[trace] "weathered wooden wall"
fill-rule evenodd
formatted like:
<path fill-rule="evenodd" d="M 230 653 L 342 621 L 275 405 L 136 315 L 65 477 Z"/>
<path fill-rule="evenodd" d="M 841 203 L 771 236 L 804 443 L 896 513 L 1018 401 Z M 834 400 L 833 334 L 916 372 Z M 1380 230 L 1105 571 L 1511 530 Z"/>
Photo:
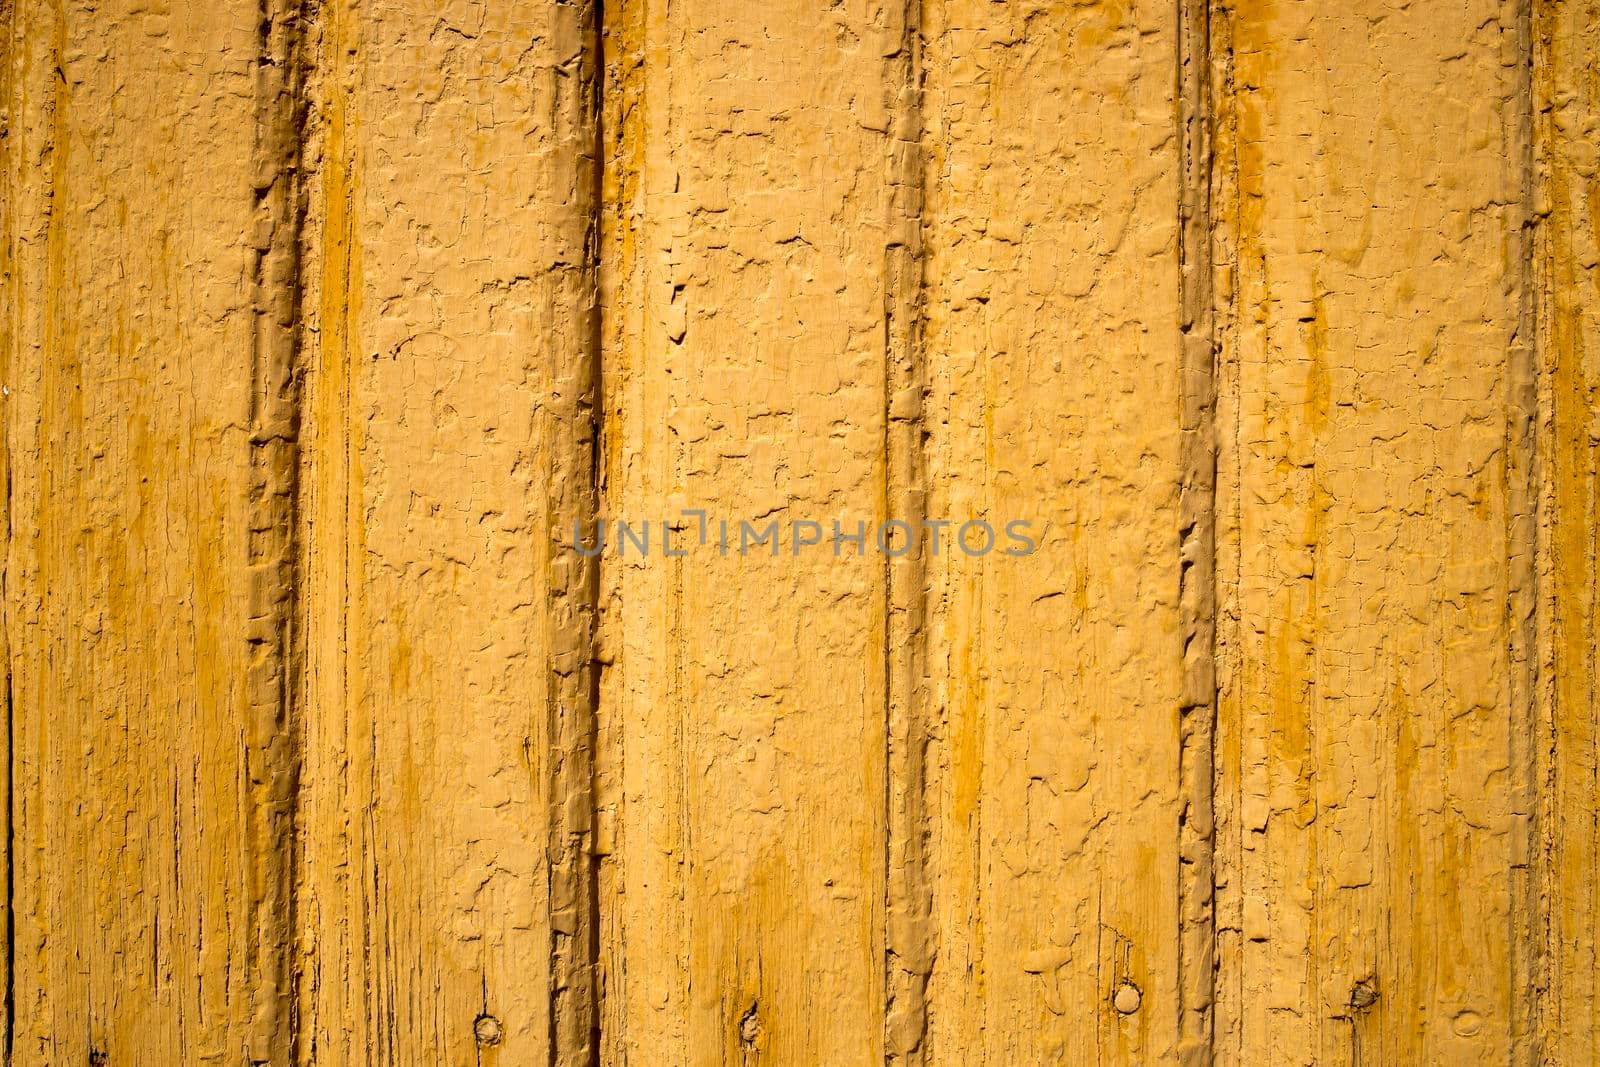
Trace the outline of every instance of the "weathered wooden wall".
<path fill-rule="evenodd" d="M 0 0 L 0 531 L 3 535 L 5 1062 L 21 1065 L 448 1065 L 1589 1064 L 1600 1062 L 1600 573 L 1600 0 L 767 0 Z M 1029 519 L 1045 531 L 1034 555 L 780 553 L 586 556 L 571 544 L 574 521 L 697 522 L 685 508 L 733 521 Z"/>

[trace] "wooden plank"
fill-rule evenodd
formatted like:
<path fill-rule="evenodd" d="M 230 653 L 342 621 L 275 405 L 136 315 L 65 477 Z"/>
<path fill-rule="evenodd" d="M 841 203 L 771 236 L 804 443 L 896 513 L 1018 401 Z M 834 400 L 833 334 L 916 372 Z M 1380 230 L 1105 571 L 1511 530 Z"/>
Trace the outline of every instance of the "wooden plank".
<path fill-rule="evenodd" d="M 1527 944 L 1535 909 L 1523 871 L 1529 836 L 1535 524 L 1524 252 L 1527 99 L 1518 72 L 1526 58 L 1526 30 L 1516 5 L 1486 0 L 1456 6 L 1300 5 L 1254 1 L 1234 6 L 1222 31 L 1232 60 L 1223 90 L 1233 195 L 1217 209 L 1232 241 L 1227 427 L 1223 575 L 1232 588 L 1222 718 L 1223 789 L 1235 825 L 1220 874 L 1233 943 L 1225 958 L 1222 1054 L 1241 1063 L 1505 1062 L 1530 1055 Z"/>
<path fill-rule="evenodd" d="M 1178 99 L 1179 17 L 1174 4 L 994 4 L 951 0 L 938 5 L 928 35 L 929 247 L 930 511 L 954 520 L 1031 521 L 1040 546 L 1030 557 L 946 555 L 938 561 L 933 677 L 940 690 L 938 950 L 932 996 L 934 1062 L 1172 1062 L 1181 1039 L 1180 946 L 1180 719 L 1185 700 L 1182 497 L 1190 441 L 1182 431 L 1189 399 L 1180 334 L 1179 206 L 1183 183 Z"/>
<path fill-rule="evenodd" d="M 320 52 L 319 167 L 312 232 L 317 248 L 308 427 L 307 572 L 310 577 L 304 888 L 308 946 L 302 1063 L 592 1063 L 594 922 L 590 872 L 593 570 L 567 548 L 572 521 L 593 512 L 593 390 L 594 14 L 588 3 L 381 1 L 327 6 Z"/>
<path fill-rule="evenodd" d="M 9 643 L 11 898 L 8 1063 L 284 1062 L 289 1040 L 288 838 L 295 759 L 291 698 L 293 390 L 293 58 L 288 5 L 215 3 L 174 14 L 161 5 L 29 1 L 6 5 L 6 342 L 0 379 L 9 474 L 5 607 Z"/>
<path fill-rule="evenodd" d="M 1541 221 L 1534 249 L 1540 371 L 1545 377 L 1541 430 L 1549 522 L 1547 559 L 1549 652 L 1544 661 L 1552 684 L 1540 694 L 1551 700 L 1542 771 L 1550 786 L 1540 809 L 1546 828 L 1538 884 L 1551 903 L 1547 944 L 1528 947 L 1549 952 L 1542 978 L 1548 987 L 1541 1035 L 1547 1055 L 1558 1064 L 1591 1063 L 1600 1057 L 1600 974 L 1595 945 L 1600 914 L 1600 836 L 1594 811 L 1600 798 L 1600 697 L 1597 687 L 1597 532 L 1600 528 L 1600 480 L 1597 476 L 1596 444 L 1600 439 L 1600 168 L 1595 155 L 1600 108 L 1600 4 L 1582 2 L 1533 4 L 1533 101 L 1539 185 L 1535 205 Z"/>
<path fill-rule="evenodd" d="M 886 384 L 896 331 L 887 322 L 887 264 L 906 237 L 906 203 L 891 189 L 909 164 L 896 151 L 891 104 L 904 89 L 904 23 L 899 6 L 851 0 L 824 10 L 797 0 L 743 5 L 691 2 L 607 5 L 620 81 L 612 87 L 622 136 L 633 146 L 613 161 L 611 187 L 622 199 L 610 236 L 622 259 L 606 290 L 621 318 L 607 353 L 607 505 L 613 519 L 659 522 L 689 508 L 707 511 L 712 543 L 700 546 L 696 518 L 682 519 L 687 557 L 610 553 L 618 610 L 608 621 L 606 809 L 617 833 L 606 868 L 608 1043 L 616 1062 L 838 1064 L 883 1058 L 885 990 L 886 563 L 872 548 L 791 552 L 795 520 L 877 527 L 897 490 L 886 472 Z M 776 519 L 785 539 L 779 555 L 738 552 L 739 521 L 761 528 Z M 726 558 L 717 547 L 722 519 L 735 539 Z"/>

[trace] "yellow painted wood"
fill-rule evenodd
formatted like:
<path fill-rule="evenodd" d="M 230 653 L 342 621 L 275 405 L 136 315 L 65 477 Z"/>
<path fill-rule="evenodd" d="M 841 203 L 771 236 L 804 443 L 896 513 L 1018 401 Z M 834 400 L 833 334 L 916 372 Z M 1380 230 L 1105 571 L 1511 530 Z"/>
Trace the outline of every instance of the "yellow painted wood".
<path fill-rule="evenodd" d="M 290 1035 L 289 811 L 294 782 L 283 731 L 290 678 L 284 653 L 291 578 L 285 411 L 292 410 L 291 353 L 279 317 L 286 289 L 283 131 L 288 69 L 260 76 L 258 58 L 280 53 L 282 32 L 252 4 L 215 3 L 180 14 L 138 3 L 63 3 L 9 3 L 5 10 L 5 355 L 0 379 L 7 461 L 5 589 L 9 758 L 6 1044 L 12 1064 L 285 1061 Z"/>
<path fill-rule="evenodd" d="M 929 255 L 930 511 L 952 520 L 1031 521 L 1043 544 L 1035 555 L 969 557 L 959 548 L 938 560 L 930 674 L 937 689 L 938 904 L 932 1063 L 1171 1062 L 1179 1042 L 1179 752 L 1185 645 L 1180 610 L 1184 379 L 1180 346 L 1178 213 L 1182 168 L 1176 134 L 1179 13 L 1173 4 L 1005 6 L 950 0 L 928 30 Z"/>
<path fill-rule="evenodd" d="M 1525 22 L 1515 4 L 1321 6 L 1254 2 L 1236 5 L 1225 20 L 1232 66 L 1223 87 L 1231 131 L 1232 199 L 1223 203 L 1229 237 L 1231 418 L 1221 426 L 1232 516 L 1220 579 L 1234 601 L 1226 651 L 1224 777 L 1232 822 L 1223 875 L 1239 945 L 1225 957 L 1227 1055 L 1242 1063 L 1523 1062 L 1533 1056 L 1531 959 L 1539 901 L 1530 891 L 1534 723 L 1535 387 L 1524 229 L 1528 190 Z"/>
<path fill-rule="evenodd" d="M 594 570 L 569 549 L 571 522 L 593 513 L 594 274 L 587 245 L 595 184 L 593 104 L 596 54 L 588 6 L 551 2 L 442 5 L 391 0 L 323 8 L 317 49 L 320 165 L 309 198 L 316 259 L 308 307 L 305 539 L 308 660 L 303 806 L 302 1063 L 589 1063 L 594 1031 L 592 862 L 589 849 L 593 711 L 589 642 L 594 610 Z"/>
<path fill-rule="evenodd" d="M 1540 1032 L 1546 1055 L 1556 1063 L 1583 1063 L 1600 1057 L 1600 1022 L 1595 927 L 1600 908 L 1600 838 L 1595 810 L 1600 791 L 1600 699 L 1596 687 L 1596 539 L 1600 524 L 1596 453 L 1600 437 L 1600 161 L 1596 156 L 1600 121 L 1600 6 L 1590 3 L 1535 3 L 1532 12 L 1532 98 L 1536 108 L 1535 141 L 1537 176 L 1534 206 L 1541 221 L 1534 247 L 1533 282 L 1539 357 L 1546 521 L 1543 566 L 1548 649 L 1542 649 L 1547 681 L 1540 694 L 1550 714 L 1543 718 L 1540 813 L 1545 825 L 1537 871 L 1539 891 L 1551 902 L 1539 977 L 1549 993 Z"/>
<path fill-rule="evenodd" d="M 890 187 L 900 172 L 889 139 L 897 16 L 880 3 L 731 5 L 695 2 L 607 5 L 627 103 L 620 245 L 624 312 L 607 363 L 608 511 L 615 520 L 677 520 L 685 558 L 615 551 L 615 602 L 606 606 L 618 680 L 601 704 L 613 737 L 615 838 L 604 910 L 612 911 L 607 985 L 614 1054 L 631 1062 L 824 1064 L 873 1061 L 884 1056 L 886 572 L 882 556 L 824 550 L 793 556 L 794 520 L 876 529 L 892 491 L 885 466 L 888 354 L 886 265 L 905 229 Z M 749 549 L 744 522 L 758 534 L 776 520 L 784 543 Z M 680 516 L 684 508 L 704 510 L 709 544 L 699 546 L 699 518 Z"/>
<path fill-rule="evenodd" d="M 1600 447 L 1600 6 L 1593 0 L 1418 4 L 1084 0 L 611 0 L 0 1 L 0 530 L 3 534 L 3 1040 L 7 1064 L 429 1065 L 1503 1064 L 1589 1065 L 1597 1033 L 1596 449 Z M 874 542 L 887 518 L 924 531 L 917 550 L 887 558 Z M 974 518 L 994 527 L 997 550 L 970 557 L 955 537 Z M 1009 557 L 1008 521 L 1029 521 L 1038 551 Z"/>

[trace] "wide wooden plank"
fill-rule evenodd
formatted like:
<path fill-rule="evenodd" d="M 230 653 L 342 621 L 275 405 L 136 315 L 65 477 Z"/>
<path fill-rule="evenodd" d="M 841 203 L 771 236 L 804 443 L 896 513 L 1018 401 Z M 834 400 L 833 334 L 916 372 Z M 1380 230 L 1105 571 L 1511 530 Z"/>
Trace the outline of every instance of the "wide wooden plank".
<path fill-rule="evenodd" d="M 933 678 L 938 690 L 938 948 L 931 998 L 933 1063 L 1172 1063 L 1180 1042 L 1180 721 L 1184 705 L 1183 550 L 1179 503 L 1184 482 L 1184 364 L 1180 345 L 1178 11 L 1173 4 L 986 3 L 949 0 L 932 6 L 926 36 L 928 166 L 930 514 L 995 525 L 1001 545 L 981 558 L 952 545 L 934 562 Z M 1030 521 L 1039 549 L 1027 557 L 1006 556 L 1005 522 Z M 1195 576 L 1209 577 L 1209 559 L 1196 559 Z"/>
<path fill-rule="evenodd" d="M 304 1063 L 592 1063 L 594 928 L 588 841 L 593 709 L 589 642 L 594 601 L 593 569 L 576 558 L 563 531 L 592 511 L 594 347 L 592 251 L 595 59 L 592 7 L 583 3 L 384 1 L 324 6 L 319 51 L 317 173 L 311 233 L 317 250 L 307 303 L 317 344 L 308 359 L 306 555 L 309 648 L 303 829 Z"/>
<path fill-rule="evenodd" d="M 5 5 L 5 339 L 0 385 L 9 487 L 4 587 L 9 676 L 10 800 L 8 1063 L 286 1063 L 290 1037 L 288 843 L 294 770 L 291 670 L 293 404 L 293 67 L 287 6 L 219 2 L 174 12 L 163 5 L 26 1 Z"/>
<path fill-rule="evenodd" d="M 1298 5 L 1254 1 L 1236 5 L 1218 29 L 1231 62 L 1220 89 L 1233 194 L 1218 203 L 1230 243 L 1226 388 L 1223 584 L 1231 588 L 1220 755 L 1231 830 L 1220 875 L 1232 945 L 1224 956 L 1223 1053 L 1241 1063 L 1501 1063 L 1529 1056 L 1537 912 L 1526 874 L 1530 830 L 1534 659 L 1533 367 L 1526 310 L 1525 200 L 1527 185 L 1526 29 L 1515 3 Z"/>
<path fill-rule="evenodd" d="M 872 546 L 791 550 L 796 520 L 874 529 L 886 513 L 887 264 L 906 237 L 905 208 L 891 188 L 908 164 L 895 154 L 890 106 L 905 85 L 899 7 L 855 0 L 825 8 L 797 1 L 739 5 L 696 0 L 680 3 L 607 5 L 622 151 L 611 159 L 611 189 L 622 199 L 610 235 L 620 259 L 606 293 L 620 320 L 606 354 L 608 511 L 614 519 L 657 523 L 692 508 L 707 512 L 709 544 L 699 544 L 697 518 L 679 518 L 681 558 L 618 552 L 611 537 L 606 657 L 615 660 L 603 689 L 608 787 L 602 819 L 616 828 L 606 867 L 608 1048 L 617 1063 L 838 1065 L 882 1059 L 885 997 L 885 562 Z M 777 520 L 784 544 L 739 552 L 739 522 L 762 528 Z M 732 530 L 729 554 L 719 551 L 721 520 Z"/>

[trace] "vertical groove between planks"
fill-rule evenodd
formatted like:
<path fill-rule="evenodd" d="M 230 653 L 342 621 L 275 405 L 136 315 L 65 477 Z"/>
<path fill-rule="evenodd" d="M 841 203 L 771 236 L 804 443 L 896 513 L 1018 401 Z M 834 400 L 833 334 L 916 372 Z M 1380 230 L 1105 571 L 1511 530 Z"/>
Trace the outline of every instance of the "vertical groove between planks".
<path fill-rule="evenodd" d="M 1509 929 L 1511 1050 L 1515 1064 L 1539 1063 L 1538 1035 L 1545 964 L 1543 953 L 1542 865 L 1536 858 L 1544 836 L 1540 782 L 1546 762 L 1539 739 L 1549 707 L 1544 664 L 1548 630 L 1545 588 L 1549 578 L 1545 532 L 1549 499 L 1542 483 L 1541 440 L 1548 422 L 1537 316 L 1537 231 L 1534 208 L 1538 187 L 1534 92 L 1536 55 L 1532 0 L 1517 0 L 1514 103 L 1508 139 L 1516 152 L 1521 215 L 1517 229 L 1517 270 L 1505 283 L 1516 286 L 1517 324 L 1508 359 L 1507 450 L 1508 533 L 1506 549 L 1509 583 L 1507 628 L 1511 715 L 1509 763 L 1515 775 Z"/>
<path fill-rule="evenodd" d="M 922 100 L 922 0 L 890 0 L 901 5 L 899 46 L 887 65 L 886 102 L 892 118 L 887 143 L 889 177 L 885 291 L 886 344 L 884 413 L 885 519 L 905 522 L 916 547 L 902 556 L 885 558 L 886 853 L 885 860 L 885 1056 L 890 1064 L 916 1065 L 927 1062 L 927 987 L 932 967 L 932 897 L 927 868 L 928 812 L 925 786 L 928 743 L 926 664 L 927 561 L 920 542 L 926 505 L 923 411 L 927 383 L 923 337 L 924 302 Z"/>
<path fill-rule="evenodd" d="M 581 155 L 575 209 L 583 215 L 582 322 L 571 399 L 558 408 L 552 477 L 554 529 L 549 579 L 554 593 L 570 599 L 567 611 L 558 607 L 550 625 L 571 630 L 571 645 L 555 634 L 550 737 L 554 746 L 550 799 L 551 1064 L 555 1067 L 588 1067 L 599 1062 L 598 958 L 599 908 L 595 836 L 595 788 L 599 685 L 596 645 L 600 582 L 599 557 L 584 557 L 564 535 L 579 528 L 598 530 L 602 413 L 600 361 L 603 327 L 599 290 L 604 169 L 602 111 L 605 105 L 602 46 L 604 11 L 601 0 L 591 0 L 574 11 L 582 41 L 575 78 L 566 79 L 576 105 L 562 112 L 574 116 L 579 128 L 561 132 Z"/>
<path fill-rule="evenodd" d="M 248 684 L 251 855 L 249 860 L 254 992 L 249 1055 L 253 1062 L 285 1063 L 295 1046 L 295 877 L 294 838 L 301 756 L 299 694 L 302 621 L 297 537 L 299 526 L 301 235 L 305 204 L 300 177 L 305 111 L 302 0 L 261 0 L 255 86 L 253 264 L 250 441 Z"/>
<path fill-rule="evenodd" d="M 1215 830 L 1214 823 L 1214 744 L 1217 714 L 1215 505 L 1217 477 L 1215 339 L 1212 273 L 1210 50 L 1210 0 L 1179 0 L 1179 74 L 1180 169 L 1179 238 L 1182 428 L 1179 585 L 1183 667 L 1180 713 L 1179 938 L 1178 960 L 1180 1055 L 1185 1064 L 1208 1063 L 1212 1057 L 1216 951 L 1214 909 Z"/>

